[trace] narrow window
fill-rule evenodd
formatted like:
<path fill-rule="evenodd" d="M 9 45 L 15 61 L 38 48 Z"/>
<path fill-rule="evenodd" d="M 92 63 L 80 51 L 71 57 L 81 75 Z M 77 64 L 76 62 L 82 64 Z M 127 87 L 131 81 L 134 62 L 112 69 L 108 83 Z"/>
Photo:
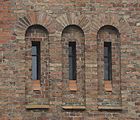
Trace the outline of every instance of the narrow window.
<path fill-rule="evenodd" d="M 40 42 L 32 42 L 32 80 L 39 80 L 40 78 Z"/>
<path fill-rule="evenodd" d="M 112 61 L 111 48 L 111 42 L 104 42 L 104 80 L 111 80 L 112 78 Z"/>
<path fill-rule="evenodd" d="M 69 42 L 69 80 L 76 80 L 76 42 Z"/>

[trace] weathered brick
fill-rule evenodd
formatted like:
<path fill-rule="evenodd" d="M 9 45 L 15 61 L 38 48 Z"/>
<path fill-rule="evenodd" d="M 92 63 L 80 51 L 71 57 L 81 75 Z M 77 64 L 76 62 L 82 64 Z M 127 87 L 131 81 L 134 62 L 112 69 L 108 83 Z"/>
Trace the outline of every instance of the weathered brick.
<path fill-rule="evenodd" d="M 139 0 L 70 0 L 1 0 L 0 5 L 0 77 L 0 120 L 139 120 L 140 118 L 140 68 L 140 63 L 139 61 L 140 55 L 139 51 L 140 47 L 140 24 L 139 20 L 140 16 L 140 5 Z M 31 41 L 41 41 L 41 87 L 40 91 L 33 91 L 31 76 L 31 67 L 32 63 L 31 50 Z M 112 92 L 105 91 L 103 73 L 104 75 L 103 45 L 106 40 L 112 43 Z M 68 71 L 69 67 L 68 62 L 68 41 L 76 41 L 77 47 L 77 72 L 76 91 L 70 91 L 69 86 L 69 78 Z M 32 25 L 38 25 L 44 27 L 41 29 L 29 30 Z M 28 104 L 32 106 L 42 106 L 37 109 L 26 109 Z M 108 25 L 112 27 L 109 29 L 100 29 Z M 118 30 L 116 35 L 113 33 L 115 27 Z M 69 109 L 62 109 L 70 105 Z M 78 109 L 79 106 L 85 109 Z M 43 105 L 47 107 L 43 109 Z"/>

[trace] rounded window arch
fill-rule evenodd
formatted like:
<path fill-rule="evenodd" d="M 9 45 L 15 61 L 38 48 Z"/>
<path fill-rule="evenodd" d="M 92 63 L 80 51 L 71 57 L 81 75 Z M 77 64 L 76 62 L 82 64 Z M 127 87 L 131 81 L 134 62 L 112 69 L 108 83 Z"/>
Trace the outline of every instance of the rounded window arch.
<path fill-rule="evenodd" d="M 98 35 L 99 35 L 101 31 L 107 31 L 111 33 L 114 33 L 119 35 L 120 34 L 118 29 L 116 27 L 109 25 L 104 25 L 106 26 L 102 26 L 98 31 Z"/>
<path fill-rule="evenodd" d="M 25 33 L 25 37 L 31 37 L 30 35 L 32 34 L 32 38 L 34 34 L 36 36 L 38 33 L 38 37 L 42 37 L 40 36 L 44 37 L 42 36 L 47 36 L 49 33 L 47 29 L 43 26 L 38 24 L 34 24 L 36 25 L 29 26 L 26 31 Z M 40 34 L 40 35 L 39 36 L 39 34 Z M 42 35 L 41 36 L 41 34 L 42 34 Z"/>
<path fill-rule="evenodd" d="M 72 32 L 73 31 L 82 33 L 81 34 L 81 36 L 84 36 L 84 31 L 81 29 L 82 28 L 78 26 L 73 24 L 74 25 L 69 25 L 64 28 L 62 32 L 62 36 L 63 38 L 64 34 L 71 31 Z"/>
<path fill-rule="evenodd" d="M 97 40 L 103 40 L 103 38 L 105 42 L 108 38 L 108 41 L 110 38 L 110 41 L 116 40 L 119 41 L 120 35 L 119 31 L 116 27 L 109 25 L 104 25 L 106 26 L 101 27 L 98 32 L 97 35 Z"/>

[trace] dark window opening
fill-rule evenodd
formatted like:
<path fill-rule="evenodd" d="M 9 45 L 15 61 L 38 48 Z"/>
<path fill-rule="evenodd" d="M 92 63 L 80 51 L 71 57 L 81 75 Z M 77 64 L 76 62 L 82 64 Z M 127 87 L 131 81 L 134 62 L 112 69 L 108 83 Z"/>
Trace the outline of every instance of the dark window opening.
<path fill-rule="evenodd" d="M 111 50 L 111 42 L 104 42 L 104 80 L 111 80 L 112 78 L 112 56 L 111 53 L 112 55 Z"/>
<path fill-rule="evenodd" d="M 69 80 L 76 80 L 76 42 L 69 42 Z"/>
<path fill-rule="evenodd" d="M 32 80 L 40 80 L 40 42 L 33 41 L 32 44 Z"/>

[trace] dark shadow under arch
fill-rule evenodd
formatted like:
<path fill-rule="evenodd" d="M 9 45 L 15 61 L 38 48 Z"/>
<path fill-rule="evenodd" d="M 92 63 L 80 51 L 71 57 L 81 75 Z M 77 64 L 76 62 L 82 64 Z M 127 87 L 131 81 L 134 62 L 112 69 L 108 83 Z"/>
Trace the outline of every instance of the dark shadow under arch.
<path fill-rule="evenodd" d="M 36 25 L 29 26 L 26 31 L 25 34 L 26 38 L 29 34 L 30 33 L 34 30 L 41 32 L 46 33 L 47 36 L 49 33 L 47 29 L 43 26 L 38 24 L 34 24 Z"/>
<path fill-rule="evenodd" d="M 68 32 L 72 30 L 73 29 L 75 29 L 79 31 L 84 35 L 84 30 L 83 32 L 82 28 L 77 25 L 76 25 L 72 24 L 74 25 L 69 25 L 64 28 L 62 32 L 62 37 L 63 35 L 63 34 Z"/>
<path fill-rule="evenodd" d="M 104 26 L 103 26 L 99 29 L 97 34 L 97 38 L 99 38 L 100 33 L 104 31 L 108 31 L 111 35 L 112 33 L 117 35 L 117 37 L 120 37 L 120 33 L 118 29 L 115 27 L 111 25 L 106 25 Z"/>

